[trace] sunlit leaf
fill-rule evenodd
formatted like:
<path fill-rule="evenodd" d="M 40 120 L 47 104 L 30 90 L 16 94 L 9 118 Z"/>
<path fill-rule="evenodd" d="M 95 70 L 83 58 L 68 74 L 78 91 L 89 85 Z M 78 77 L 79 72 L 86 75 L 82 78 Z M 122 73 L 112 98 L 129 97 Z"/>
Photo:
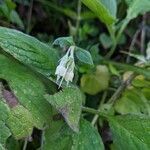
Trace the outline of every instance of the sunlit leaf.
<path fill-rule="evenodd" d="M 132 19 L 136 18 L 138 15 L 143 14 L 149 11 L 150 11 L 150 1 L 148 0 L 141 0 L 143 1 L 139 0 L 134 0 L 134 2 L 133 0 L 129 6 L 128 10 L 127 11 L 127 19 L 131 20 Z"/>
<path fill-rule="evenodd" d="M 82 0 L 82 1 L 88 8 L 91 9 L 91 11 L 93 11 L 97 15 L 97 17 L 99 17 L 101 21 L 107 25 L 113 24 L 116 21 L 116 17 L 115 16 L 113 16 L 116 13 L 115 7 L 117 6 L 115 5 L 114 0 L 113 0 L 113 2 L 110 1 L 109 0 L 106 1 L 109 1 L 108 3 L 105 2 L 104 4 L 101 0 Z M 113 3 L 113 5 L 111 5 L 111 6 L 114 6 L 114 8 L 113 7 L 108 7 L 107 4 L 111 3 L 112 4 Z M 113 14 L 109 12 L 113 12 Z M 112 11 L 112 8 L 113 8 L 113 11 Z M 111 11 L 110 8 L 111 8 Z M 110 5 L 109 5 L 110 6 Z"/>
<path fill-rule="evenodd" d="M 98 65 L 95 73 L 90 74 L 86 74 L 82 76 L 80 85 L 82 90 L 87 93 L 93 95 L 97 94 L 97 93 L 102 91 L 108 88 L 109 78 L 110 78 L 109 76 L 109 72 L 107 67 L 106 66 Z"/>

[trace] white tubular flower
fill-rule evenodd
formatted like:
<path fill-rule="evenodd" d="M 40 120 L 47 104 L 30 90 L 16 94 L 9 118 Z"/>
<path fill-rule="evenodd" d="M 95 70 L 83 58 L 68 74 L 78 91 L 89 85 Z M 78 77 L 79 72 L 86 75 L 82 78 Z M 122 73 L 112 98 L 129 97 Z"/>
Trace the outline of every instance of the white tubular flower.
<path fill-rule="evenodd" d="M 60 87 L 64 79 L 65 79 L 65 80 L 67 83 L 68 86 L 69 82 L 72 82 L 74 75 L 74 70 L 75 66 L 74 59 L 74 52 L 75 46 L 70 46 L 70 47 L 67 52 L 61 59 L 59 64 L 56 69 L 55 74 L 56 76 L 57 74 L 57 83 L 59 83 L 59 87 Z"/>

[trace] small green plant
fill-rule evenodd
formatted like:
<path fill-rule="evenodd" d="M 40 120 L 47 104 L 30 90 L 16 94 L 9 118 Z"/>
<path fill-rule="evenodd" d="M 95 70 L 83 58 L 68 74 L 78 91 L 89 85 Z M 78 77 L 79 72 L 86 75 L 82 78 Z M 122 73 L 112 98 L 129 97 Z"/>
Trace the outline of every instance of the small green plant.
<path fill-rule="evenodd" d="M 64 37 L 60 37 L 49 43 L 45 43 L 32 36 L 26 34 L 17 30 L 4 27 L 0 27 L 0 150 L 40 149 L 43 150 L 102 150 L 106 149 L 117 150 L 150 150 L 150 88 L 150 43 L 145 49 L 145 55 L 139 55 L 132 51 L 126 52 L 124 49 L 121 53 L 128 60 L 131 56 L 136 59 L 130 64 L 119 62 L 113 57 L 119 48 L 120 45 L 125 44 L 127 39 L 123 32 L 131 20 L 150 11 L 150 0 L 125 0 L 127 10 L 126 17 L 121 20 L 117 17 L 117 6 L 122 2 L 114 0 L 79 0 L 77 6 L 77 13 L 68 8 L 56 7 L 59 2 L 43 0 L 36 0 L 45 7 L 49 7 L 73 20 L 68 21 L 69 36 Z M 0 15 L 9 22 L 15 23 L 24 30 L 24 26 L 16 10 L 16 4 L 10 0 L 0 3 Z M 98 18 L 104 25 L 107 29 L 108 33 L 104 31 L 98 36 L 99 29 L 94 25 L 90 26 L 90 23 L 85 21 L 88 17 L 92 22 L 94 18 Z M 107 51 L 105 56 L 99 49 L 99 44 L 92 44 L 97 40 L 101 43 L 100 48 Z M 14 13 L 16 20 L 12 16 Z M 82 24 L 83 19 L 86 23 Z M 93 40 L 94 36 L 98 39 Z M 86 6 L 91 10 L 87 10 Z M 31 1 L 32 6 L 34 1 Z M 76 26 L 74 24 L 74 19 Z"/>

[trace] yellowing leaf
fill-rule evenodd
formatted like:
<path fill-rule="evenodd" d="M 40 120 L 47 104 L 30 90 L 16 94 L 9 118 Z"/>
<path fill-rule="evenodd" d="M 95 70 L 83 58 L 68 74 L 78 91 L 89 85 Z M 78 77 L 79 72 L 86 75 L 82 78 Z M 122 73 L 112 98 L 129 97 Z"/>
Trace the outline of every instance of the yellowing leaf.
<path fill-rule="evenodd" d="M 82 90 L 87 93 L 93 95 L 97 94 L 97 93 L 102 91 L 106 89 L 107 89 L 109 81 L 109 72 L 107 67 L 106 66 L 98 65 L 96 69 L 96 72 L 92 74 L 86 74 L 82 76 L 80 85 Z"/>

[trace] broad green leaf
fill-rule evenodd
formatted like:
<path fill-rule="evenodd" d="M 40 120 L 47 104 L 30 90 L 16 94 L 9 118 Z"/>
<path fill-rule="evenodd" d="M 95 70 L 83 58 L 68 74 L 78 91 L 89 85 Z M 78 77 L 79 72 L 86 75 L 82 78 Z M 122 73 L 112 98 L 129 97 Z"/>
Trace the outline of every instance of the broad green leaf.
<path fill-rule="evenodd" d="M 117 100 L 114 107 L 117 112 L 121 114 L 142 114 L 143 112 L 144 110 L 145 112 L 145 107 L 142 101 L 141 100 L 141 99 L 136 93 L 133 89 L 131 90 L 126 90 L 123 94 L 121 98 Z"/>
<path fill-rule="evenodd" d="M 65 123 L 61 121 L 57 122 L 53 122 L 53 124 L 50 128 L 45 131 L 45 141 L 44 150 L 65 150 L 63 149 L 70 150 L 104 150 L 104 146 L 98 132 L 94 128 L 89 122 L 83 119 L 82 119 L 80 123 L 80 131 L 77 133 L 75 133 L 68 128 L 68 127 Z"/>
<path fill-rule="evenodd" d="M 56 45 L 61 47 L 62 48 L 69 48 L 71 46 L 75 45 L 75 44 L 72 37 L 59 37 L 61 38 L 57 38 L 53 43 L 53 45 Z"/>
<path fill-rule="evenodd" d="M 58 56 L 56 51 L 52 48 L 36 39 L 36 38 L 30 36 L 16 30 L 0 27 L 0 46 L 3 50 L 12 55 L 12 56 L 20 61 L 26 65 L 27 65 L 39 72 L 47 76 L 54 73 L 58 60 Z"/>
<path fill-rule="evenodd" d="M 70 150 L 73 144 L 72 137 L 73 132 L 64 121 L 60 120 L 58 121 L 53 121 L 50 126 L 50 128 L 46 129 L 45 132 L 45 141 L 44 145 L 43 150 Z"/>
<path fill-rule="evenodd" d="M 130 5 L 127 11 L 127 17 L 125 17 L 129 20 L 136 18 L 138 15 L 143 14 L 149 11 L 150 11 L 150 1 L 148 0 L 141 0 L 143 1 L 139 0 L 134 0 Z"/>
<path fill-rule="evenodd" d="M 149 150 L 150 148 L 150 139 L 149 141 L 150 133 L 150 119 L 149 117 L 132 115 L 125 115 L 127 116 L 112 117 L 109 119 L 109 123 L 113 136 L 113 140 L 117 150 Z"/>
<path fill-rule="evenodd" d="M 95 129 L 94 128 L 89 122 L 85 120 L 81 120 L 80 126 L 80 130 L 79 133 L 74 133 L 73 136 L 73 143 L 72 150 L 104 150 L 104 146 L 100 136 L 97 130 Z"/>
<path fill-rule="evenodd" d="M 106 5 L 106 3 L 104 3 L 100 0 L 82 0 L 83 3 L 92 11 L 98 16 L 96 17 L 99 17 L 101 21 L 107 25 L 109 25 L 113 24 L 116 20 L 115 16 L 112 16 L 114 15 L 116 10 L 115 11 L 115 7 L 113 10 L 113 14 L 111 13 L 110 14 L 110 9 Z M 112 2 L 110 1 L 108 2 L 112 4 Z M 116 4 L 114 2 L 113 2 L 113 4 Z M 114 5 L 113 5 L 114 8 L 115 5 Z M 112 12 L 112 8 L 111 11 Z"/>
<path fill-rule="evenodd" d="M 32 121 L 34 124 L 34 126 L 40 129 L 42 129 L 44 124 L 49 122 L 51 115 L 51 107 L 48 102 L 44 99 L 43 95 L 46 94 L 44 86 L 40 79 L 32 73 L 25 67 L 9 59 L 3 55 L 0 55 L 0 78 L 6 80 L 11 90 L 14 94 L 16 97 L 18 102 L 17 106 L 20 104 L 21 105 L 26 108 L 29 112 L 28 112 L 25 110 L 24 109 L 25 116 L 24 116 L 27 120 L 27 116 L 29 117 L 30 121 L 31 116 L 27 114 L 29 113 L 32 115 Z M 14 112 L 18 110 L 14 110 L 18 107 L 13 107 L 13 112 L 11 113 L 16 113 Z M 19 108 L 21 109 L 20 112 L 23 117 L 23 109 Z M 18 130 L 20 128 L 19 126 Z M 19 120 L 22 121 L 24 120 Z"/>
<path fill-rule="evenodd" d="M 19 139 L 25 137 L 23 138 L 30 136 L 32 133 L 32 131 L 34 124 L 32 116 L 30 112 L 22 106 L 19 106 L 19 105 L 15 107 L 11 110 L 8 120 L 7 121 L 8 128 L 9 127 L 13 134 L 16 139 Z"/>
<path fill-rule="evenodd" d="M 45 95 L 45 97 L 49 103 L 61 113 L 70 127 L 75 131 L 77 132 L 78 131 L 79 121 L 81 113 L 82 97 L 82 95 L 79 89 L 77 88 L 73 88 L 69 87 L 65 89 L 64 90 L 57 93 L 53 95 Z"/>
<path fill-rule="evenodd" d="M 75 55 L 77 59 L 80 63 L 87 64 L 88 65 L 93 66 L 93 61 L 91 55 L 88 51 L 78 47 L 76 47 L 75 50 Z"/>
<path fill-rule="evenodd" d="M 149 80 L 144 79 L 144 76 L 140 75 L 138 76 L 134 77 L 136 78 L 132 81 L 130 88 L 126 89 L 122 94 L 122 95 L 116 102 L 114 106 L 116 111 L 121 114 L 146 114 L 146 115 L 150 114 L 150 110 L 149 97 L 150 95 L 148 94 L 150 91 L 150 84 Z"/>
<path fill-rule="evenodd" d="M 102 65 L 98 65 L 96 69 L 96 72 L 95 72 L 91 74 L 86 74 L 82 76 L 80 85 L 82 90 L 87 93 L 93 95 L 97 94 L 97 93 L 102 91 L 108 88 L 109 78 L 110 78 L 109 76 L 109 72 L 107 67 Z"/>

